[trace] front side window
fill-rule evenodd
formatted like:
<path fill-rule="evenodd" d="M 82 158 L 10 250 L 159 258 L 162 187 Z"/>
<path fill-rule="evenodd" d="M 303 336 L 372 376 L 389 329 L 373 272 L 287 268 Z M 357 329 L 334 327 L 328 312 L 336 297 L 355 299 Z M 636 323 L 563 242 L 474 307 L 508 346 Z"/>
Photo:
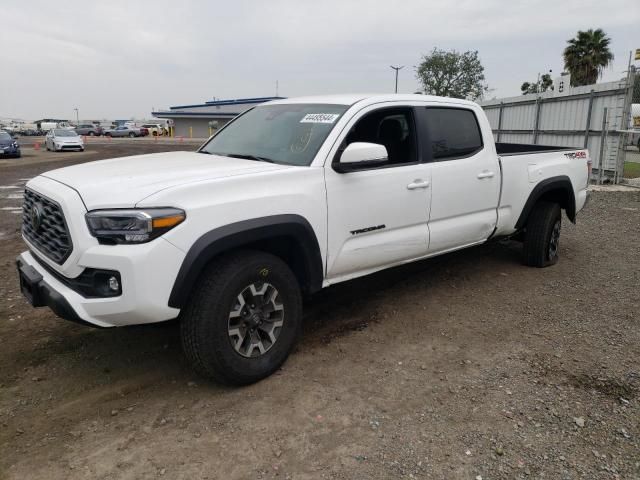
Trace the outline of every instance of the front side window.
<path fill-rule="evenodd" d="M 3 131 L 1 132 L 0 133 L 0 141 L 5 141 L 12 140 L 12 137 L 7 133 Z"/>
<path fill-rule="evenodd" d="M 483 148 L 481 133 L 475 114 L 471 110 L 459 108 L 439 108 L 427 107 L 424 118 L 426 131 L 423 137 L 427 152 L 434 161 L 439 161 L 470 156 Z"/>
<path fill-rule="evenodd" d="M 231 157 L 263 161 L 282 164 L 304 166 L 310 165 L 321 146 L 341 116 L 347 109 L 348 105 L 318 104 L 278 104 L 258 106 L 242 115 L 219 131 L 210 141 L 201 148 L 200 152 Z"/>
<path fill-rule="evenodd" d="M 384 108 L 364 115 L 351 129 L 341 147 L 343 149 L 351 143 L 358 142 L 375 143 L 386 146 L 388 157 L 388 165 L 399 165 L 417 162 L 416 140 L 412 108 Z"/>

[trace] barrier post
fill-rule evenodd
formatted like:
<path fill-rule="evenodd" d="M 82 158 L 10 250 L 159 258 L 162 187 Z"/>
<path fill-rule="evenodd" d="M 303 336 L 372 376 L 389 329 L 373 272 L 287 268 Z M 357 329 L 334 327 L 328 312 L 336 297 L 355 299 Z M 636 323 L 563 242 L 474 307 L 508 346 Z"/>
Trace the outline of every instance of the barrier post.
<path fill-rule="evenodd" d="M 35 151 L 39 151 L 40 149 L 40 142 L 35 142 L 34 145 L 34 149 Z"/>
<path fill-rule="evenodd" d="M 191 125 L 189 128 L 189 138 L 193 138 L 193 134 L 192 127 Z"/>

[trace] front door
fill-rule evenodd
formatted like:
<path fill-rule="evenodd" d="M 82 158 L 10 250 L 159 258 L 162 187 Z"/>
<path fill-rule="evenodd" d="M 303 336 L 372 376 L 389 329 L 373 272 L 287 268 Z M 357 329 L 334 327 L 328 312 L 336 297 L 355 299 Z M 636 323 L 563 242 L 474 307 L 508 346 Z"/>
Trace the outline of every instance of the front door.
<path fill-rule="evenodd" d="M 332 159 L 328 160 L 325 169 L 328 209 L 328 232 L 327 277 L 329 282 L 347 279 L 426 255 L 429 238 L 427 223 L 429 214 L 430 198 L 431 166 L 420 161 L 421 156 L 418 150 L 413 107 L 374 107 L 365 109 L 355 116 L 345 130 L 346 134 L 339 141 L 341 150 L 352 142 L 365 142 L 381 144 L 386 147 L 389 158 L 387 164 L 380 167 L 358 170 L 347 173 L 337 173 L 329 164 L 330 160 L 339 161 L 339 153 Z"/>

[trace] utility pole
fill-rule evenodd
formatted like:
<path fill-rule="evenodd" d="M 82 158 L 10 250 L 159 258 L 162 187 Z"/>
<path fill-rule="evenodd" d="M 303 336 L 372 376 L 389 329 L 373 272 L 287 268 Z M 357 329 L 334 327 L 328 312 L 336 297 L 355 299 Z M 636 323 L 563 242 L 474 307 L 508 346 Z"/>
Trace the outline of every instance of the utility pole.
<path fill-rule="evenodd" d="M 279 94 L 278 90 L 279 90 L 278 80 L 276 80 L 275 85 L 275 97 L 278 97 L 278 92 Z"/>
<path fill-rule="evenodd" d="M 80 125 L 79 124 L 79 112 L 78 108 L 74 108 L 74 110 L 76 113 L 76 126 Z"/>
<path fill-rule="evenodd" d="M 395 93 L 398 93 L 398 71 L 403 68 L 405 67 L 403 66 L 390 66 L 394 71 L 395 69 Z"/>

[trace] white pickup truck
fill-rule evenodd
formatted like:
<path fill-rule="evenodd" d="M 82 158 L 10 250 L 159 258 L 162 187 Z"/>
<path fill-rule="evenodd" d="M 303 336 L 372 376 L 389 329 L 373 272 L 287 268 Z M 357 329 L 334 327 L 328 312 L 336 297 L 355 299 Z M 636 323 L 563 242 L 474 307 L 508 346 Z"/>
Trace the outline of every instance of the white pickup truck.
<path fill-rule="evenodd" d="M 33 306 L 48 306 L 62 318 L 102 327 L 158 322 L 179 318 L 184 352 L 198 372 L 222 382 L 245 385 L 270 375 L 285 361 L 300 331 L 303 295 L 373 272 L 501 238 L 512 237 L 524 241 L 524 264 L 541 268 L 557 262 L 562 208 L 571 222 L 586 203 L 590 163 L 587 150 L 512 144 L 495 144 L 488 121 L 479 105 L 463 100 L 417 95 L 340 95 L 279 100 L 257 106 L 231 121 L 195 152 L 171 152 L 100 161 L 50 171 L 28 181 L 25 191 L 22 233 L 28 249 L 17 258 L 21 289 Z"/>

